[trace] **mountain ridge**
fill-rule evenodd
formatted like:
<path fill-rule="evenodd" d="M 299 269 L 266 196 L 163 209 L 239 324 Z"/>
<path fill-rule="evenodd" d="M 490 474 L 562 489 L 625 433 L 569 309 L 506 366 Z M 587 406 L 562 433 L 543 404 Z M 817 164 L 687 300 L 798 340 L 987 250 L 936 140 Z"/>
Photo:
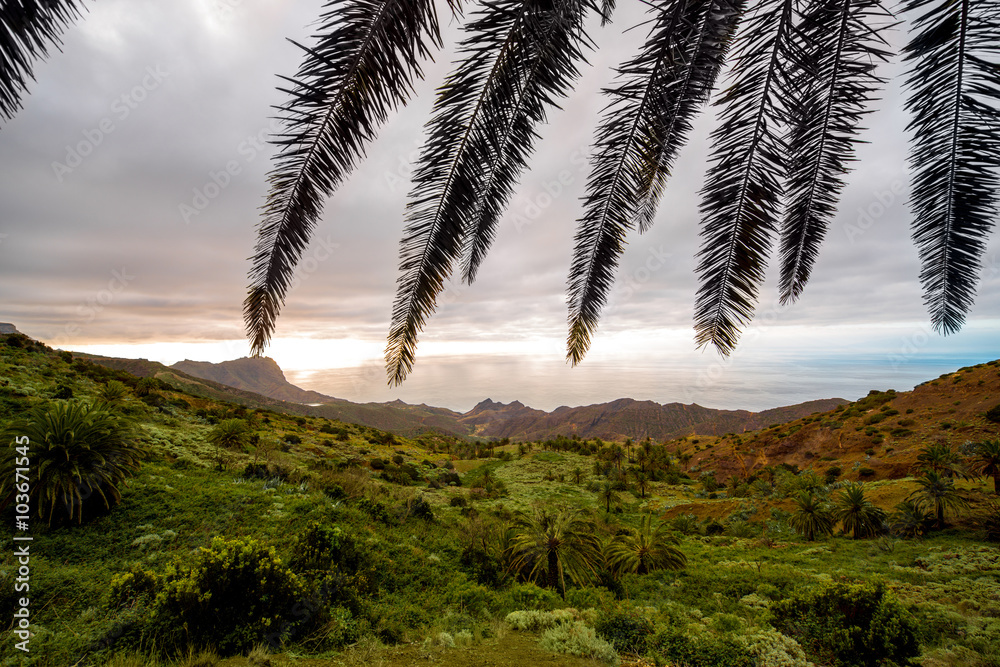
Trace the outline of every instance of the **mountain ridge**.
<path fill-rule="evenodd" d="M 219 363 L 184 361 L 169 366 L 172 370 L 278 400 L 309 405 L 318 408 L 317 413 L 407 435 L 432 430 L 451 435 L 492 439 L 508 438 L 521 441 L 549 439 L 558 435 L 586 438 L 598 437 L 610 441 L 651 438 L 663 440 L 690 435 L 721 435 L 728 432 L 742 432 L 832 409 L 849 401 L 841 398 L 823 399 L 756 412 L 744 410 L 722 410 L 675 402 L 663 404 L 624 397 L 607 402 L 581 406 L 561 406 L 550 412 L 530 407 L 517 400 L 505 404 L 486 397 L 466 413 L 424 404 L 412 405 L 397 399 L 389 402 L 360 404 L 300 388 L 288 382 L 279 366 L 272 358 L 244 358 Z"/>

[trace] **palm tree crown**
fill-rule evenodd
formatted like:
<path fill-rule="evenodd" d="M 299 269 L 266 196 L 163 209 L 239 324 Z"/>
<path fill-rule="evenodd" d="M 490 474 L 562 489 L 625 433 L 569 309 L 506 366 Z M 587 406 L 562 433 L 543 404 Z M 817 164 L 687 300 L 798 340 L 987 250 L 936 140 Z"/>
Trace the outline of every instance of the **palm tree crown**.
<path fill-rule="evenodd" d="M 859 483 L 851 483 L 844 487 L 836 500 L 834 515 L 835 519 L 841 521 L 843 525 L 844 532 L 852 532 L 854 539 L 872 536 L 882 531 L 887 514 L 865 497 L 863 485 Z"/>
<path fill-rule="evenodd" d="M 920 487 L 911 494 L 911 499 L 915 500 L 921 509 L 929 507 L 934 511 L 937 521 L 937 528 L 942 529 L 945 525 L 945 513 L 949 510 L 957 512 L 968 507 L 969 503 L 962 492 L 956 486 L 953 478 L 945 476 L 933 471 L 929 471 L 924 475 L 916 480 Z"/>
<path fill-rule="evenodd" d="M 972 470 L 976 475 L 992 477 L 994 484 L 994 490 L 996 495 L 1000 495 L 1000 439 L 995 439 L 978 443 L 973 457 Z"/>
<path fill-rule="evenodd" d="M 144 451 L 133 441 L 130 427 L 111 406 L 104 404 L 88 404 L 76 402 L 59 402 L 54 404 L 38 406 L 8 428 L 8 434 L 29 437 L 38 476 L 31 488 L 30 496 L 37 516 L 50 522 L 63 514 L 71 520 L 82 521 L 84 506 L 91 497 L 100 498 L 104 507 L 109 509 L 122 499 L 119 487 L 138 472 Z M 0 495 L 5 494 L 13 483 L 14 448 L 3 448 L 0 469 L 4 474 L 0 486 Z"/>
<path fill-rule="evenodd" d="M 801 491 L 795 499 L 797 507 L 795 511 L 789 519 L 789 525 L 807 541 L 812 541 L 818 537 L 831 534 L 836 523 L 828 503 L 811 491 Z"/>
<path fill-rule="evenodd" d="M 515 535 L 510 548 L 513 555 L 513 567 L 518 570 L 527 568 L 531 577 L 541 577 L 544 573 L 544 580 L 550 588 L 558 590 L 565 599 L 566 576 L 578 584 L 589 581 L 593 575 L 600 556 L 600 544 L 594 533 L 594 525 L 585 520 L 576 512 L 565 510 L 554 511 L 537 509 L 532 512 L 520 512 L 515 519 Z"/>
<path fill-rule="evenodd" d="M 653 529 L 651 515 L 646 515 L 641 519 L 639 528 L 633 533 L 622 534 L 615 537 L 606 550 L 606 558 L 609 568 L 614 572 L 630 572 L 638 574 L 645 574 L 659 570 L 679 570 L 686 566 L 686 556 L 675 546 L 677 541 L 670 532 L 666 523 L 662 521 Z"/>

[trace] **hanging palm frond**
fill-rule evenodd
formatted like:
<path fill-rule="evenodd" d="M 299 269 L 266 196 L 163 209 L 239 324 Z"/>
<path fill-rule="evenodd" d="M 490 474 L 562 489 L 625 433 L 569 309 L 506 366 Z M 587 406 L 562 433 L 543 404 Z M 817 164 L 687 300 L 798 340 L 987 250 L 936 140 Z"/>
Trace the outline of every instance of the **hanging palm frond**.
<path fill-rule="evenodd" d="M 28 78 L 34 80 L 32 68 L 35 60 L 47 57 L 49 47 L 54 46 L 59 49 L 63 30 L 82 15 L 83 5 L 82 0 L 13 0 L 0 3 L 0 115 L 10 120 L 21 107 L 21 94 L 26 90 Z"/>
<path fill-rule="evenodd" d="M 315 48 L 305 48 L 306 59 L 286 92 L 293 98 L 281 107 L 286 131 L 274 140 L 280 149 L 269 177 L 271 186 L 249 275 L 250 284 L 244 306 L 244 318 L 254 355 L 261 353 L 272 335 L 278 313 L 298 262 L 321 214 L 323 202 L 350 173 L 390 111 L 408 102 L 414 77 L 422 77 L 421 62 L 430 55 L 430 45 L 440 46 L 440 32 L 433 0 L 327 0 Z"/>
<path fill-rule="evenodd" d="M 692 115 L 709 96 L 739 16 L 739 9 L 728 1 L 702 0 L 667 0 L 650 6 L 655 15 L 650 33 L 639 55 L 618 69 L 617 86 L 604 92 L 611 97 L 596 136 L 591 175 L 588 180 L 584 216 L 580 219 L 569 278 L 569 330 L 566 358 L 575 366 L 584 357 L 615 276 L 626 233 L 634 227 L 638 218 L 643 229 L 651 222 L 664 183 L 681 146 L 685 143 Z"/>
<path fill-rule="evenodd" d="M 545 121 L 547 109 L 556 105 L 555 98 L 564 96 L 578 74 L 577 63 L 583 60 L 582 46 L 588 42 L 582 25 L 592 3 L 579 0 L 501 0 L 485 4 L 467 27 L 468 35 L 460 47 L 465 58 L 440 90 L 433 117 L 427 127 L 427 139 L 415 169 L 400 257 L 400 275 L 386 353 L 387 368 L 391 384 L 400 384 L 412 368 L 417 337 L 456 261 L 465 249 L 465 278 L 471 283 L 534 143 L 536 125 Z"/>
<path fill-rule="evenodd" d="M 913 134 L 909 162 L 914 173 L 911 192 L 912 232 L 922 264 L 920 277 L 933 326 L 942 333 L 953 333 L 961 327 L 974 300 L 981 257 L 996 216 L 1000 176 L 1000 7 L 994 2 L 974 2 L 970 0 L 910 0 L 905 6 L 906 13 L 921 13 L 913 21 L 915 35 L 904 49 L 905 59 L 910 65 L 907 87 L 912 91 L 905 105 L 912 117 L 908 127 Z"/>
<path fill-rule="evenodd" d="M 781 231 L 779 298 L 782 304 L 795 301 L 805 287 L 827 229 L 834 216 L 848 166 L 853 157 L 859 123 L 884 80 L 875 74 L 876 66 L 890 57 L 882 32 L 891 27 L 890 16 L 879 0 L 813 0 L 804 12 L 800 28 L 804 45 L 803 62 L 797 69 L 797 89 L 800 95 L 792 109 L 789 148 L 788 198 Z"/>
<path fill-rule="evenodd" d="M 725 106 L 719 127 L 712 133 L 713 150 L 702 196 L 702 247 L 698 254 L 700 283 L 695 306 L 696 343 L 700 348 L 710 343 L 726 356 L 734 349 L 741 329 L 751 320 L 777 221 L 784 185 L 787 149 L 783 135 L 787 112 L 783 102 L 795 99 L 793 68 L 801 61 L 799 36 L 794 29 L 797 0 L 760 0 L 735 41 L 732 83 L 716 103 Z"/>
<path fill-rule="evenodd" d="M 681 54 L 682 59 L 670 74 L 680 74 L 682 78 L 671 84 L 671 95 L 674 101 L 666 117 L 659 119 L 664 139 L 657 158 L 645 173 L 640 192 L 640 203 L 636 216 L 640 233 L 647 231 L 652 225 L 667 182 L 678 154 L 691 128 L 691 122 L 710 96 L 745 8 L 745 0 L 716 0 L 705 4 L 707 11 L 703 12 L 688 44 L 690 52 Z"/>

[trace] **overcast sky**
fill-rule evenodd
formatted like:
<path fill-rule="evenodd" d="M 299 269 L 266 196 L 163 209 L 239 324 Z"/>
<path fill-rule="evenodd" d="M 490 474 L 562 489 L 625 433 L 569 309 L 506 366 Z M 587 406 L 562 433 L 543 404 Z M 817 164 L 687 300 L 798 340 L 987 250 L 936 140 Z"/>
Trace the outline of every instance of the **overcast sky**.
<path fill-rule="evenodd" d="M 675 170 L 653 230 L 631 238 L 613 295 L 588 358 L 574 370 L 565 365 L 565 284 L 586 170 L 584 161 L 614 63 L 631 55 L 644 31 L 622 32 L 641 18 L 641 2 L 621 1 L 615 25 L 591 34 L 602 48 L 593 54 L 575 94 L 554 113 L 475 285 L 449 288 L 421 338 L 415 370 L 402 388 L 387 389 L 381 359 L 390 316 L 408 174 L 437 85 L 450 68 L 449 49 L 428 66 L 421 95 L 385 125 L 366 162 L 328 203 L 296 288 L 290 292 L 269 353 L 298 385 L 351 400 L 401 400 L 467 410 L 486 397 L 544 408 L 601 402 L 623 397 L 756 410 L 823 397 L 857 398 L 873 388 L 903 389 L 963 365 L 1000 357 L 1000 244 L 991 240 L 976 305 L 963 332 L 946 338 L 931 332 L 917 279 L 919 266 L 908 228 L 905 118 L 898 89 L 891 84 L 877 112 L 868 117 L 864 144 L 812 278 L 799 304 L 776 307 L 773 270 L 764 289 L 757 319 L 730 360 L 695 348 L 692 326 L 699 197 L 713 118 L 705 113 Z M 17 117 L 0 128 L 0 319 L 56 347 L 172 362 L 186 358 L 216 362 L 246 355 L 241 306 L 270 159 L 271 105 L 282 103 L 277 74 L 294 75 L 301 52 L 285 38 L 306 42 L 322 4 L 315 0 L 176 0 L 168 4 L 101 0 L 66 35 L 64 49 L 36 68 L 37 80 Z M 901 71 L 898 59 L 881 70 L 891 78 Z M 447 34 L 452 44 L 461 33 L 452 25 Z"/>

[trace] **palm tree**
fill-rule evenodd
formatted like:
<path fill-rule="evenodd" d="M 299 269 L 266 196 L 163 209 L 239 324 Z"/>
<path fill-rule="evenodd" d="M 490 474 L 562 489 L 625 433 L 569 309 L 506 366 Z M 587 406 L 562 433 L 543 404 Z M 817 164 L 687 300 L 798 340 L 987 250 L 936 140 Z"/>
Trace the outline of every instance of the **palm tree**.
<path fill-rule="evenodd" d="M 682 570 L 686 564 L 686 556 L 676 547 L 677 541 L 668 528 L 666 522 L 661 522 L 653 529 L 651 515 L 647 515 L 641 518 L 639 529 L 634 533 L 617 535 L 608 546 L 606 552 L 606 560 L 612 572 L 619 574 L 627 572 L 645 574 L 659 570 Z"/>
<path fill-rule="evenodd" d="M 1000 439 L 995 439 L 978 443 L 973 458 L 971 469 L 976 475 L 992 477 L 994 484 L 994 490 L 996 495 L 1000 495 Z"/>
<path fill-rule="evenodd" d="M 925 475 L 916 480 L 920 487 L 911 494 L 910 499 L 914 499 L 921 508 L 931 507 L 936 517 L 936 525 L 939 530 L 945 528 L 945 511 L 951 510 L 956 512 L 968 508 L 969 504 L 960 490 L 955 487 L 954 479 L 929 470 Z"/>
<path fill-rule="evenodd" d="M 239 418 L 233 418 L 220 421 L 209 433 L 207 437 L 209 442 L 217 447 L 228 449 L 240 449 L 246 444 L 248 436 L 248 431 L 246 421 Z"/>
<path fill-rule="evenodd" d="M 807 541 L 812 541 L 819 536 L 825 536 L 832 533 L 835 522 L 833 515 L 827 503 L 811 491 L 801 491 L 795 499 L 797 508 L 788 521 L 790 526 Z"/>
<path fill-rule="evenodd" d="M 600 559 L 600 544 L 594 533 L 594 525 L 583 519 L 578 512 L 563 510 L 556 511 L 536 509 L 532 512 L 519 512 L 515 519 L 513 540 L 510 545 L 513 569 L 527 569 L 531 578 L 543 578 L 549 588 L 559 590 L 564 600 L 566 591 L 565 576 L 580 585 L 590 580 Z"/>
<path fill-rule="evenodd" d="M 52 404 L 37 406 L 8 428 L 6 435 L 11 437 L 26 436 L 30 444 L 30 459 L 33 478 L 29 495 L 37 516 L 51 524 L 58 514 L 81 524 L 84 507 L 92 507 L 91 497 L 100 497 L 105 509 L 110 509 L 121 500 L 120 487 L 138 472 L 145 451 L 133 440 L 130 425 L 107 404 L 88 404 L 77 402 L 57 402 Z M 16 454 L 13 447 L 5 447 L 0 450 L 0 496 L 6 495 L 5 507 L 14 496 Z"/>
<path fill-rule="evenodd" d="M 938 443 L 921 448 L 916 459 L 916 466 L 923 472 L 932 471 L 948 477 L 966 477 L 968 472 L 963 464 L 962 456 L 957 452 L 951 449 L 950 445 L 943 443 Z"/>
<path fill-rule="evenodd" d="M 864 497 L 863 485 L 859 483 L 852 483 L 845 486 L 841 491 L 835 504 L 834 520 L 843 522 L 844 533 L 851 532 L 854 539 L 872 536 L 882 531 L 886 517 L 886 513 Z"/>
<path fill-rule="evenodd" d="M 883 35 L 895 22 L 880 0 L 835 3 L 809 0 L 649 0 L 646 39 L 604 90 L 609 102 L 598 127 L 569 278 L 567 358 L 576 365 L 586 354 L 609 294 L 629 232 L 649 230 L 676 160 L 698 113 L 712 97 L 721 71 L 730 72 L 714 106 L 721 107 L 702 195 L 702 240 L 695 314 L 696 341 L 729 355 L 753 315 L 770 253 L 778 247 L 780 300 L 789 304 L 800 297 L 838 204 L 862 120 L 885 82 L 876 67 L 893 56 Z M 459 63 L 438 90 L 425 144 L 416 165 L 400 251 L 400 273 L 385 357 L 390 382 L 399 384 L 412 369 L 418 336 L 456 266 L 465 282 L 473 283 L 548 115 L 571 91 L 593 40 L 587 29 L 593 16 L 608 24 L 614 15 L 616 0 L 499 0 L 481 3 L 465 18 L 463 0 L 446 0 L 454 21 L 464 24 Z M 393 110 L 408 103 L 424 64 L 443 43 L 435 0 L 328 0 L 297 76 L 290 77 L 270 189 L 251 266 L 244 315 L 254 354 L 261 354 L 269 341 L 296 267 L 322 213 L 323 203 L 348 177 Z M 912 34 L 901 54 L 908 67 L 904 84 L 909 93 L 912 232 L 922 263 L 920 278 L 934 328 L 947 334 L 960 328 L 974 299 L 982 253 L 993 226 L 1000 162 L 1000 84 L 994 72 L 1000 24 L 993 2 L 966 0 L 909 0 L 901 7 Z M 33 1 L 0 5 L 0 21 L 11 37 L 0 42 L 0 115 L 12 117 L 34 64 L 80 14 L 81 0 Z"/>
<path fill-rule="evenodd" d="M 644 499 L 649 486 L 649 479 L 647 475 L 640 471 L 635 471 L 635 479 L 636 485 L 640 492 L 640 497 Z"/>
<path fill-rule="evenodd" d="M 117 380 L 109 380 L 99 391 L 102 401 L 111 405 L 117 404 L 125 400 L 129 393 L 128 386 Z"/>
<path fill-rule="evenodd" d="M 576 466 L 571 473 L 573 477 L 575 484 L 580 485 L 582 481 L 584 474 L 583 470 L 578 466 Z"/>
<path fill-rule="evenodd" d="M 616 503 L 620 500 L 618 494 L 615 490 L 613 484 L 609 481 L 605 481 L 598 493 L 598 497 L 600 501 L 605 502 L 606 506 L 606 512 L 610 513 L 610 507 L 612 503 Z"/>
<path fill-rule="evenodd" d="M 918 537 L 923 535 L 934 519 L 924 511 L 918 503 L 912 500 L 905 500 L 896 505 L 894 513 L 890 516 L 889 523 L 892 532 L 904 537 Z"/>

